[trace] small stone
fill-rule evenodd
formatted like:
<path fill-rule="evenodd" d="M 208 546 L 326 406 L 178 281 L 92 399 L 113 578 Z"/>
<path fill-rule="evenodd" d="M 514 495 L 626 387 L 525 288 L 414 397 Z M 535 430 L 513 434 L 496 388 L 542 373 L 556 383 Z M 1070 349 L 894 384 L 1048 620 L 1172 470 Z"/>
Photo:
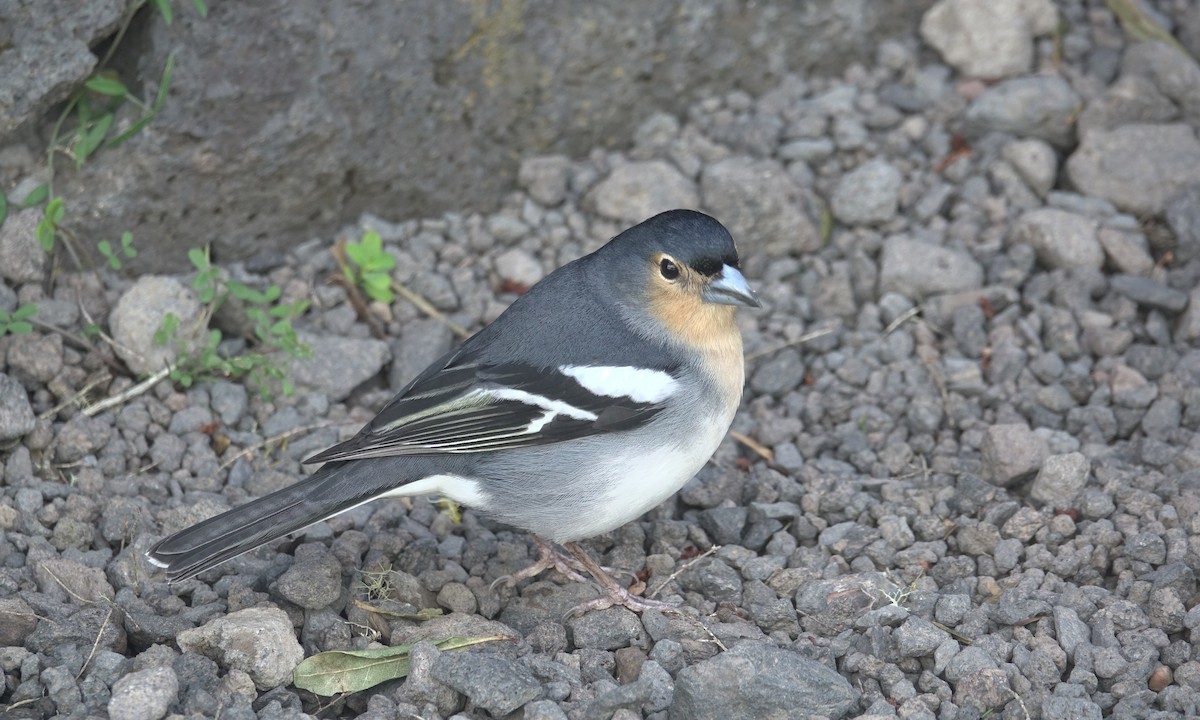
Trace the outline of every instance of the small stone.
<path fill-rule="evenodd" d="M 37 239 L 37 228 L 42 219 L 43 213 L 39 208 L 28 208 L 10 214 L 0 226 L 0 276 L 16 285 L 41 282 L 45 276 L 45 272 L 50 255 L 42 249 Z"/>
<path fill-rule="evenodd" d="M 1176 243 L 1174 251 L 1178 260 L 1186 262 L 1200 257 L 1200 182 L 1189 186 L 1176 195 L 1167 205 L 1165 215 L 1166 222 L 1175 235 Z"/>
<path fill-rule="evenodd" d="M 296 385 L 318 390 L 326 394 L 332 402 L 343 400 L 357 387 L 378 374 L 390 357 L 390 351 L 387 344 L 380 340 L 349 338 L 343 336 L 317 335 L 301 331 L 296 334 L 299 341 L 311 348 L 313 354 L 306 358 L 289 358 L 287 371 Z"/>
<path fill-rule="evenodd" d="M 921 657 L 932 654 L 937 647 L 948 637 L 947 633 L 935 626 L 927 620 L 911 615 L 893 634 L 897 644 L 897 652 L 903 657 Z"/>
<path fill-rule="evenodd" d="M 503 279 L 523 286 L 527 288 L 541 280 L 545 273 L 540 262 L 528 252 L 519 248 L 511 248 L 498 256 L 495 260 L 496 273 Z"/>
<path fill-rule="evenodd" d="M 1170 667 L 1164 665 L 1160 665 L 1154 669 L 1151 674 L 1148 683 L 1149 689 L 1155 692 L 1160 692 L 1172 683 L 1173 677 Z"/>
<path fill-rule="evenodd" d="M 1179 313 L 1188 306 L 1188 296 L 1184 292 L 1168 287 L 1148 278 L 1132 275 L 1115 275 L 1110 279 L 1110 283 L 1114 289 L 1133 300 L 1139 304 L 1173 313 Z"/>
<path fill-rule="evenodd" d="M 983 283 L 984 275 L 982 267 L 967 253 L 896 235 L 885 242 L 880 264 L 879 293 L 896 292 L 914 300 L 920 300 L 932 295 L 978 289 Z"/>
<path fill-rule="evenodd" d="M 507 244 L 516 242 L 526 237 L 529 232 L 529 227 L 519 219 L 507 214 L 499 214 L 489 217 L 487 224 L 488 230 L 499 242 Z"/>
<path fill-rule="evenodd" d="M 62 337 L 56 334 L 44 336 L 30 334 L 22 337 L 20 341 L 11 344 L 7 356 L 9 369 L 13 376 L 31 388 L 46 384 L 60 372 L 63 366 L 63 352 Z"/>
<path fill-rule="evenodd" d="M 111 720 L 158 720 L 166 715 L 179 692 L 179 683 L 175 670 L 168 666 L 160 666 L 134 672 L 120 678 L 112 688 L 112 695 L 108 704 L 108 712 Z"/>
<path fill-rule="evenodd" d="M 473 704 L 497 717 L 506 716 L 543 695 L 541 683 L 523 666 L 501 656 L 466 652 L 462 653 L 442 653 L 433 665 L 431 677 L 465 695 Z"/>
<path fill-rule="evenodd" d="M 1093 219 L 1055 208 L 1041 208 L 1026 212 L 1016 223 L 1013 233 L 1016 241 L 1026 243 L 1032 247 L 1040 260 L 1051 268 L 1068 268 L 1081 267 L 1099 270 L 1103 266 L 1105 255 L 1097 237 L 1098 225 Z"/>
<path fill-rule="evenodd" d="M 1100 227 L 1097 237 L 1109 260 L 1119 271 L 1132 275 L 1147 275 L 1153 270 L 1155 263 L 1148 251 L 1145 236 L 1107 227 Z"/>
<path fill-rule="evenodd" d="M 19 438 L 33 431 L 36 425 L 36 419 L 26 391 L 22 385 L 7 374 L 0 373 L 0 441 L 7 441 Z"/>
<path fill-rule="evenodd" d="M 1085 486 L 1090 472 L 1090 462 L 1082 453 L 1075 452 L 1062 455 L 1054 455 L 1046 458 L 1031 487 L 1030 494 L 1034 500 L 1053 507 L 1066 507 Z"/>
<path fill-rule="evenodd" d="M 1167 551 L 1166 544 L 1162 537 L 1156 534 L 1148 532 L 1139 532 L 1130 536 L 1125 543 L 1125 552 L 1129 558 L 1156 565 L 1165 562 Z"/>
<path fill-rule="evenodd" d="M 585 202 L 603 217 L 626 223 L 639 223 L 655 215 L 669 210 L 682 208 L 689 209 L 699 207 L 699 198 L 694 182 L 682 174 L 673 166 L 661 159 L 642 162 L 632 162 L 617 166 L 610 175 L 595 186 L 585 198 Z"/>
<path fill-rule="evenodd" d="M 1050 144 L 1040 139 L 1031 138 L 1009 142 L 1001 152 L 1001 156 L 1010 163 L 1027 185 L 1039 195 L 1044 197 L 1053 187 L 1057 178 L 1058 161 L 1055 150 Z"/>
<path fill-rule="evenodd" d="M 999 668 L 985 668 L 964 677 L 955 684 L 954 701 L 961 706 L 969 706 L 981 710 L 1003 706 L 1013 698 L 1006 673 Z"/>
<path fill-rule="evenodd" d="M 570 172 L 570 160 L 564 156 L 556 155 L 527 158 L 522 161 L 518 174 L 518 182 L 536 202 L 548 207 L 558 206 L 565 198 Z"/>
<path fill-rule="evenodd" d="M 1108 199 L 1121 210 L 1138 215 L 1157 215 L 1162 213 L 1170 200 L 1196 181 L 1195 169 L 1200 166 L 1200 144 L 1192 127 L 1184 124 L 1129 124 L 1107 131 L 1098 130 L 1085 134 L 1078 148 L 1067 161 L 1067 174 L 1071 181 L 1082 193 Z"/>
<path fill-rule="evenodd" d="M 55 457 L 59 462 L 68 463 L 75 462 L 95 453 L 107 444 L 113 433 L 113 427 L 105 418 L 92 418 L 80 414 L 72 417 L 59 432 L 55 449 Z"/>
<path fill-rule="evenodd" d="M 1049 448 L 1045 440 L 1024 424 L 1001 424 L 990 426 L 985 432 L 981 452 L 985 478 L 991 482 L 1002 487 L 1008 487 L 1029 478 L 1041 468 L 1049 454 Z"/>
<path fill-rule="evenodd" d="M 987 89 L 974 100 L 964 113 L 960 129 L 968 138 L 980 138 L 992 132 L 1008 133 L 1021 138 L 1038 138 L 1061 148 L 1071 147 L 1075 141 L 1074 118 L 1081 108 L 1083 101 L 1066 80 L 1057 75 L 1037 75 L 1009 79 Z"/>
<path fill-rule="evenodd" d="M 183 652 L 194 652 L 212 658 L 225 668 L 242 670 L 248 674 L 259 690 L 268 690 L 290 682 L 295 668 L 304 657 L 304 651 L 297 639 L 291 622 L 287 614 L 278 608 L 260 606 L 237 611 L 217 618 L 200 627 L 181 632 L 176 639 Z"/>
<path fill-rule="evenodd" d="M 0 625 L 0 647 L 19 647 L 24 645 L 25 637 L 34 630 L 38 622 L 37 614 L 24 600 L 16 596 L 0 598 L 0 617 L 4 618 Z"/>
<path fill-rule="evenodd" d="M 903 178 L 897 169 L 885 161 L 876 159 L 866 162 L 842 177 L 833 190 L 830 204 L 833 215 L 840 221 L 848 225 L 870 225 L 884 223 L 895 217 L 897 210 L 900 190 Z"/>
<path fill-rule="evenodd" d="M 297 547 L 295 553 L 295 563 L 279 577 L 277 588 L 280 595 L 290 602 L 309 610 L 317 610 L 328 606 L 338 599 L 342 589 L 341 563 L 322 544 L 309 543 Z"/>

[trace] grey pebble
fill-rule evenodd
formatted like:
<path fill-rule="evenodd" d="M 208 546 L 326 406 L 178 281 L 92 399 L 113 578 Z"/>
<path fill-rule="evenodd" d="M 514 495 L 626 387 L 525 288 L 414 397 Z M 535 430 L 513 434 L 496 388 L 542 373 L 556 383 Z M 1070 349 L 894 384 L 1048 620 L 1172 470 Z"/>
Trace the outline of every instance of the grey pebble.
<path fill-rule="evenodd" d="M 504 716 L 543 696 L 542 686 L 524 667 L 503 657 L 477 653 L 466 652 L 462 653 L 443 653 L 438 657 L 431 670 L 431 677 L 465 695 L 473 704 L 495 716 Z"/>
<path fill-rule="evenodd" d="M 180 689 L 177 676 L 171 667 L 155 667 L 131 673 L 120 678 L 112 688 L 112 695 L 108 705 L 108 712 L 111 720 L 158 720 L 166 715 L 170 706 L 175 700 Z"/>

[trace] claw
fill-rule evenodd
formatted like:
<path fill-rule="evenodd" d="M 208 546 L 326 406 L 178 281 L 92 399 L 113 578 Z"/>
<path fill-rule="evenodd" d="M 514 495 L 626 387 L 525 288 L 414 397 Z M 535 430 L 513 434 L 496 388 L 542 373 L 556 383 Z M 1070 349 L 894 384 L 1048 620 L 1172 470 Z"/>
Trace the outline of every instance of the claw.
<path fill-rule="evenodd" d="M 588 579 L 580 573 L 575 565 L 575 560 L 558 550 L 541 538 L 535 535 L 534 539 L 538 549 L 538 559 L 532 564 L 517 572 L 497 578 L 490 586 L 492 590 L 502 582 L 511 587 L 523 580 L 534 577 L 547 570 L 552 569 L 556 570 L 565 576 L 578 582 L 588 583 Z"/>
<path fill-rule="evenodd" d="M 677 614 L 681 611 L 676 605 L 662 601 L 636 596 L 618 583 L 575 542 L 563 545 L 601 585 L 605 593 L 599 597 L 581 604 L 568 611 L 564 616 L 564 620 L 577 616 L 592 610 L 598 610 L 620 605 L 638 613 L 648 610 L 656 610 L 669 614 Z"/>

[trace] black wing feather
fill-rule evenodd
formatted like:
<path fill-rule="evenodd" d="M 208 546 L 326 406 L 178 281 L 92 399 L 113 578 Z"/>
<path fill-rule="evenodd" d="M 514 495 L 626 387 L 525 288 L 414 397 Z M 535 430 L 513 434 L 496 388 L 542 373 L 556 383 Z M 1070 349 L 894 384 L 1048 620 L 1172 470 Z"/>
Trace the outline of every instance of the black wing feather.
<path fill-rule="evenodd" d="M 590 435 L 627 430 L 647 422 L 663 409 L 660 403 L 637 402 L 628 397 L 614 397 L 594 394 L 572 377 L 552 368 L 541 368 L 515 363 L 489 365 L 466 361 L 459 353 L 451 353 L 435 364 L 392 399 L 384 409 L 353 438 L 305 460 L 310 463 L 405 455 L 484 452 L 561 442 Z M 523 398 L 543 398 L 545 403 L 563 403 L 591 418 L 547 411 L 549 407 Z M 516 391 L 517 398 L 503 397 L 504 391 Z M 530 426 L 540 420 L 545 421 L 533 430 Z"/>

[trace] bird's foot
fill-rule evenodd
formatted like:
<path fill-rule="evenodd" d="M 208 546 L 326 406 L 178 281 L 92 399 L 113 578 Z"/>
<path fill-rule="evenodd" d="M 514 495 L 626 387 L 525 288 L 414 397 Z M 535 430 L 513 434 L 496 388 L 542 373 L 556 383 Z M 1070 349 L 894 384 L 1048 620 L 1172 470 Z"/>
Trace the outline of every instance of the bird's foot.
<path fill-rule="evenodd" d="M 647 610 L 655 610 L 668 614 L 676 614 L 680 613 L 678 606 L 669 602 L 640 597 L 631 593 L 628 589 L 617 586 L 613 588 L 605 588 L 605 594 L 592 600 L 580 604 L 571 609 L 564 616 L 564 620 L 576 617 L 593 610 L 601 610 L 616 606 L 625 607 L 639 614 Z"/>
<path fill-rule="evenodd" d="M 573 555 L 580 565 L 590 573 L 602 587 L 604 593 L 599 597 L 576 606 L 565 614 L 564 619 L 577 616 L 592 610 L 600 610 L 615 606 L 622 606 L 639 613 L 649 610 L 657 610 L 664 613 L 677 614 L 681 611 L 675 604 L 638 596 L 619 584 L 576 543 L 567 543 L 564 547 Z"/>
<path fill-rule="evenodd" d="M 538 536 L 534 535 L 534 539 L 538 549 L 538 559 L 532 564 L 517 572 L 497 578 L 491 585 L 492 589 L 503 582 L 511 588 L 523 580 L 534 577 L 547 570 L 552 569 L 556 570 L 565 576 L 578 582 L 588 583 L 588 579 L 580 572 L 585 570 L 574 558 L 565 554 Z"/>

